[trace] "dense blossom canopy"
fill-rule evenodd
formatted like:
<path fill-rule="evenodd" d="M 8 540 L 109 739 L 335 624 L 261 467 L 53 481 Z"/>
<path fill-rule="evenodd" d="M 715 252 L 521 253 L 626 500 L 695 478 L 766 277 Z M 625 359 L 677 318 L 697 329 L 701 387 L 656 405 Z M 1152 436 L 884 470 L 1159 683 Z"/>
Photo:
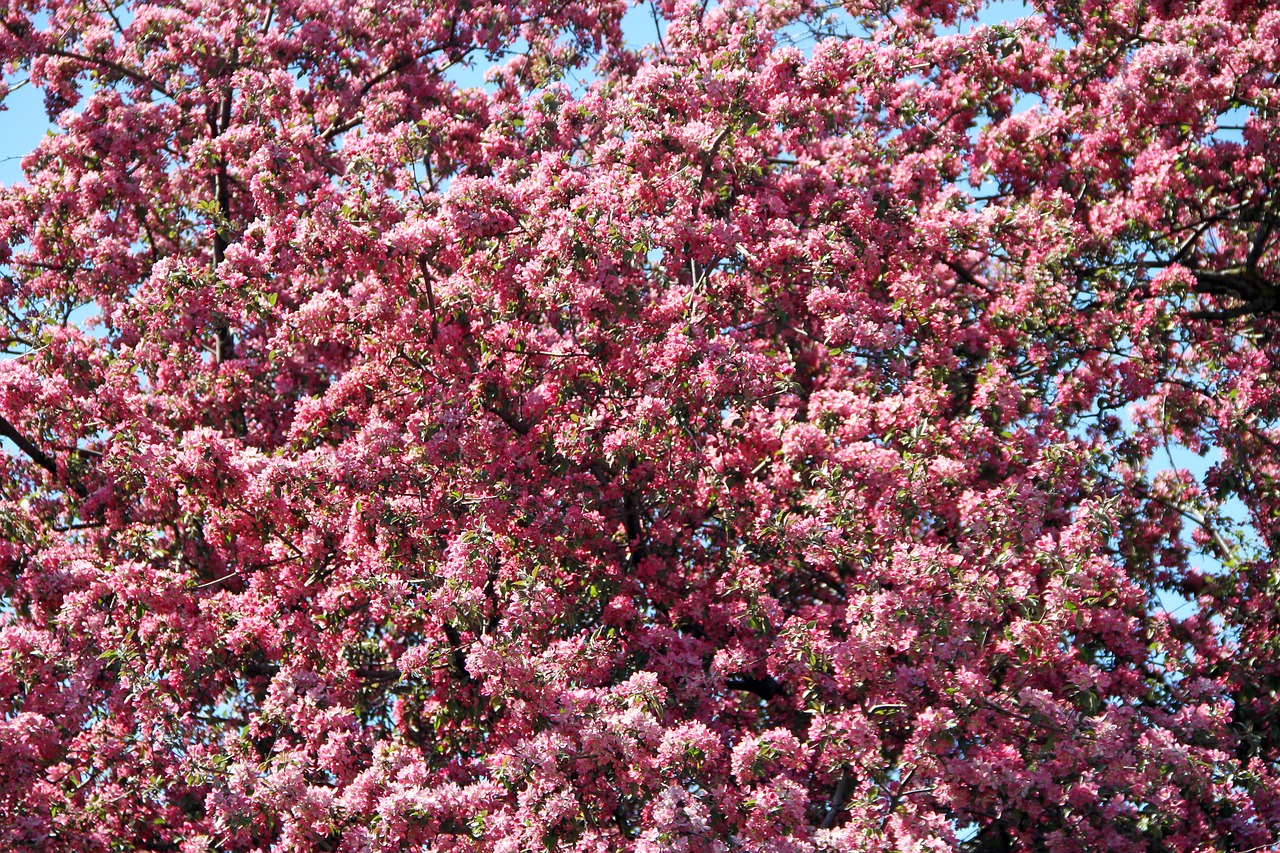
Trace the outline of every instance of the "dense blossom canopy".
<path fill-rule="evenodd" d="M 22 161 L 24 180 L 0 189 L 0 434 L 0 849 L 20 851 L 1238 851 L 1270 849 L 1280 837 L 1280 250 L 1280 11 L 1255 0 L 1039 0 L 988 26 L 974 0 L 663 0 L 631 8 L 616 0 L 0 0 L 0 57 L 8 83 L 38 87 L 58 128 Z M 655 33 L 650 47 L 627 46 L 623 16 Z M 459 70 L 492 64 L 486 85 L 461 85 Z"/>

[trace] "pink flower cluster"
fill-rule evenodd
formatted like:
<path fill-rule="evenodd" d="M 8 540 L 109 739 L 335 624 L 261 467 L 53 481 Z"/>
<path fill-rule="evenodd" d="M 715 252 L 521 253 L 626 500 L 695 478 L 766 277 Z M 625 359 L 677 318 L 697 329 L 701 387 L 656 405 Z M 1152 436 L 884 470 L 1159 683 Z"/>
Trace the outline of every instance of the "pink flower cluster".
<path fill-rule="evenodd" d="M 1245 0 L 1040 0 L 1020 20 L 982 25 L 980 0 L 717 0 L 473 0 L 0 0 L 0 61 L 10 85 L 29 79 L 59 127 L 22 160 L 25 179 L 0 192 L 0 755 L 0 849 L 110 851 L 758 851 L 1247 851 L 1280 845 L 1280 10 Z M 660 23 L 661 39 L 638 50 L 622 32 L 623 18 Z M 486 87 L 458 86 L 456 68 L 493 62 Z"/>

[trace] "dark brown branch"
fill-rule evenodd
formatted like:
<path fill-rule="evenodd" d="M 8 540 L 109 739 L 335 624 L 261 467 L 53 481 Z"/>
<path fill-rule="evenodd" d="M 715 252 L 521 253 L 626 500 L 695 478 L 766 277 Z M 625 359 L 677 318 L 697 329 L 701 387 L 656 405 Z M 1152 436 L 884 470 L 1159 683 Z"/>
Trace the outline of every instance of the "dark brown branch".
<path fill-rule="evenodd" d="M 981 282 L 973 273 L 960 264 L 949 261 L 945 261 L 946 265 L 953 271 L 960 280 L 991 295 L 992 291 L 990 286 Z"/>
<path fill-rule="evenodd" d="M 1196 283 L 1193 291 L 1199 294 L 1213 296 L 1233 296 L 1243 300 L 1244 304 L 1227 309 L 1189 312 L 1188 316 L 1194 319 L 1227 320 L 1251 314 L 1263 314 L 1276 310 L 1278 293 L 1276 287 L 1249 267 L 1220 271 L 1192 270 Z"/>
<path fill-rule="evenodd" d="M 362 124 L 364 119 L 362 114 L 357 114 L 355 117 L 348 121 L 331 126 L 321 134 L 321 140 L 329 141 L 342 134 L 357 127 Z"/>
<path fill-rule="evenodd" d="M 641 517 L 641 501 L 634 491 L 629 490 L 624 493 L 623 500 L 623 521 L 628 543 L 628 569 L 635 570 L 647 554 L 647 550 L 644 543 L 644 532 Z"/>
<path fill-rule="evenodd" d="M 355 98 L 357 104 L 361 104 L 372 89 L 401 71 L 413 65 L 418 64 L 432 55 L 442 51 L 457 50 L 463 47 L 457 39 L 458 17 L 455 15 L 451 25 L 450 36 L 446 42 L 419 54 L 407 56 L 393 63 L 373 76 L 362 85 Z M 363 123 L 364 119 L 363 112 L 359 112 L 349 120 L 341 122 L 337 121 L 322 133 L 320 138 L 327 142 Z"/>
<path fill-rule="evenodd" d="M 398 681 L 402 674 L 397 668 L 391 667 L 382 668 L 376 667 L 356 667 L 352 671 L 357 677 L 365 681 L 376 682 L 385 682 Z M 257 662 L 246 662 L 240 670 L 245 677 L 273 677 L 280 672 L 280 664 Z"/>
<path fill-rule="evenodd" d="M 627 839 L 635 839 L 638 833 L 631 823 L 627 816 L 623 803 L 620 801 L 613 811 L 613 816 L 622 836 Z"/>
<path fill-rule="evenodd" d="M 472 683 L 474 680 L 466 667 L 466 656 L 458 630 L 452 624 L 447 623 L 443 624 L 443 631 L 450 646 L 452 667 L 456 676 L 468 683 Z"/>
<path fill-rule="evenodd" d="M 215 272 L 225 258 L 228 241 L 225 233 L 230 213 L 230 189 L 226 160 L 219 158 L 214 177 L 214 194 L 217 207 L 217 216 L 214 225 L 213 248 L 213 267 Z M 215 328 L 215 361 L 219 364 L 235 357 L 235 341 L 228 324 L 220 321 Z M 232 106 L 232 92 L 226 91 L 221 98 L 216 117 L 211 114 L 209 120 L 212 137 L 217 140 L 230 126 Z"/>
<path fill-rule="evenodd" d="M 4 417 L 0 415 L 0 434 L 11 441 L 26 455 L 35 463 L 46 470 L 56 478 L 57 474 L 57 467 L 55 459 L 43 451 L 16 430 Z"/>
<path fill-rule="evenodd" d="M 827 811 L 820 825 L 820 829 L 828 829 L 832 827 L 844 805 L 851 783 L 851 774 L 847 764 L 842 769 L 841 777 L 828 803 Z"/>
<path fill-rule="evenodd" d="M 484 626 L 484 635 L 488 636 L 495 631 L 501 620 L 502 610 L 495 596 L 496 584 L 499 575 L 500 561 L 496 554 L 490 562 L 485 584 L 483 590 L 486 600 L 491 603 L 492 611 Z"/>
<path fill-rule="evenodd" d="M 1253 270 L 1246 267 L 1219 271 L 1203 270 L 1194 270 L 1193 274 L 1196 281 L 1195 292 L 1208 295 L 1232 295 L 1247 299 L 1256 299 L 1262 296 L 1274 296 L 1274 288 Z"/>
<path fill-rule="evenodd" d="M 1250 271 L 1255 270 L 1266 249 L 1274 230 L 1275 220 L 1269 218 L 1260 228 L 1251 247 L 1246 266 Z"/>
<path fill-rule="evenodd" d="M 437 311 L 429 265 L 426 256 L 422 254 L 418 260 L 421 273 L 426 291 L 431 322 L 430 341 L 435 342 L 438 331 L 438 324 Z"/>
<path fill-rule="evenodd" d="M 1186 316 L 1191 319 L 1221 321 L 1229 320 L 1244 316 L 1266 312 L 1271 309 L 1270 303 L 1261 301 L 1253 301 L 1231 308 L 1218 311 L 1212 310 L 1204 310 L 1188 312 Z"/>
<path fill-rule="evenodd" d="M 718 153 L 720 148 L 732 129 L 727 125 L 719 133 L 713 141 L 708 151 L 701 153 L 702 169 L 699 185 L 699 194 L 705 190 L 706 183 L 710 175 L 714 160 Z"/>
<path fill-rule="evenodd" d="M 101 67 L 115 72 L 136 82 L 147 86 L 172 100 L 172 95 L 160 84 L 143 73 L 107 59 L 83 55 L 57 48 L 45 48 L 38 51 L 45 55 L 59 57 Z M 14 28 L 6 26 L 12 33 Z"/>
<path fill-rule="evenodd" d="M 512 413 L 504 406 L 485 402 L 481 405 L 485 411 L 499 418 L 508 427 L 521 436 L 527 435 L 532 426 L 522 418 Z"/>
<path fill-rule="evenodd" d="M 277 664 L 250 661 L 245 663 L 239 670 L 245 677 L 272 677 L 279 673 L 281 667 Z"/>
<path fill-rule="evenodd" d="M 901 775 L 896 792 L 890 795 L 881 822 L 882 829 L 886 826 L 889 819 L 897 809 L 900 803 L 905 797 L 919 793 L 923 793 L 933 790 L 933 787 L 911 790 L 906 790 L 915 774 L 917 768 L 913 766 L 907 770 L 905 774 Z"/>
<path fill-rule="evenodd" d="M 401 672 L 396 668 L 357 667 L 352 671 L 356 676 L 362 680 L 376 683 L 381 682 L 391 682 L 398 681 L 401 677 Z"/>
<path fill-rule="evenodd" d="M 1215 402 L 1219 401 L 1219 396 L 1207 389 L 1199 386 L 1192 382 L 1176 377 L 1164 377 L 1160 381 L 1168 384 L 1175 385 L 1193 393 L 1198 394 L 1210 401 Z M 1270 437 L 1259 429 L 1247 423 L 1241 425 L 1255 438 L 1261 442 L 1274 453 L 1280 454 L 1280 446 Z"/>
<path fill-rule="evenodd" d="M 726 687 L 732 690 L 742 690 L 755 694 L 768 701 L 779 695 L 785 695 L 785 688 L 775 679 L 771 676 L 759 677 L 739 673 L 728 676 L 725 681 Z"/>
<path fill-rule="evenodd" d="M 1169 263 L 1179 263 L 1183 261 L 1207 231 L 1218 221 L 1218 217 L 1212 217 L 1207 219 L 1194 228 L 1191 235 L 1184 240 L 1172 257 Z"/>

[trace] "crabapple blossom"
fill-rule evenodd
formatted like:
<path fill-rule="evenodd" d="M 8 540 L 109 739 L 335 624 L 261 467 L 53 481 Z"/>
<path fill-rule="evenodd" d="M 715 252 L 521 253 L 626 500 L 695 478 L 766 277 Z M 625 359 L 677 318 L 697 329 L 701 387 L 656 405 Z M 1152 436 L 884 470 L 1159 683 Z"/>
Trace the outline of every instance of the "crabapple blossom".
<path fill-rule="evenodd" d="M 621 0 L 0 0 L 0 56 L 7 84 L 38 88 L 56 129 L 22 160 L 23 179 L 0 189 L 0 435 L 0 849 L 51 851 L 903 851 L 1251 851 L 1280 844 L 1280 184 L 1280 9 L 1247 0 L 1038 0 L 997 25 L 979 0 L 658 0 L 631 8 Z M 623 17 L 656 27 L 647 47 L 623 37 Z M 458 71 L 488 65 L 484 86 Z"/>

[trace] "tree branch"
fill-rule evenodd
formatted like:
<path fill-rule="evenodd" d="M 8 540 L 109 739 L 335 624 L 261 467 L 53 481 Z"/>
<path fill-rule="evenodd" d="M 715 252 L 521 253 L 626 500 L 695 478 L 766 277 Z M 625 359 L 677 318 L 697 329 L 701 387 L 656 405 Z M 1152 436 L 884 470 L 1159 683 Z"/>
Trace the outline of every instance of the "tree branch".
<path fill-rule="evenodd" d="M 47 55 L 54 56 L 98 66 L 115 72 L 136 82 L 149 87 L 172 100 L 173 96 L 160 84 L 143 73 L 107 59 L 83 55 L 57 48 L 44 48 L 38 52 Z"/>
<path fill-rule="evenodd" d="M 1246 262 L 1246 266 L 1250 271 L 1255 270 L 1265 252 L 1273 232 L 1276 220 L 1268 218 L 1263 224 L 1256 235 Z"/>
<path fill-rule="evenodd" d="M 725 681 L 726 687 L 733 690 L 741 690 L 753 693 L 768 701 L 777 696 L 785 694 L 785 688 L 775 679 L 771 676 L 766 676 L 762 678 L 741 673 L 737 673 L 728 676 Z"/>
<path fill-rule="evenodd" d="M 1245 304 L 1222 310 L 1205 310 L 1187 313 L 1192 319 L 1227 320 L 1246 315 L 1268 313 L 1276 309 L 1278 293 L 1275 286 L 1257 274 L 1254 269 L 1247 267 L 1220 271 L 1210 271 L 1192 270 L 1196 283 L 1194 291 L 1199 294 L 1214 296 L 1234 296 L 1243 300 Z"/>
<path fill-rule="evenodd" d="M 419 267 L 426 291 L 431 322 L 430 341 L 435 342 L 438 332 L 438 325 L 437 310 L 428 260 L 425 255 L 420 255 L 418 259 Z"/>
<path fill-rule="evenodd" d="M 714 139 L 708 151 L 701 152 L 702 168 L 699 184 L 699 195 L 705 191 L 706 183 L 710 175 L 714 160 L 718 153 L 720 148 L 730 133 L 731 127 L 726 125 Z"/>
<path fill-rule="evenodd" d="M 213 186 L 218 215 L 214 228 L 212 261 L 215 274 L 218 267 L 224 260 L 229 241 L 224 233 L 230 210 L 230 191 L 226 160 L 220 156 L 214 176 Z M 215 360 L 218 364 L 235 357 L 235 341 L 227 323 L 219 322 L 215 329 Z M 228 89 L 221 98 L 217 115 L 210 114 L 209 121 L 212 138 L 217 139 L 230 127 L 232 104 L 232 94 Z"/>
<path fill-rule="evenodd" d="M 46 470 L 56 478 L 57 474 L 57 467 L 55 459 L 43 451 L 16 430 L 4 417 L 0 415 L 0 434 L 11 441 L 26 455 L 35 463 Z"/>
<path fill-rule="evenodd" d="M 452 624 L 444 623 L 443 630 L 452 652 L 451 657 L 452 668 L 456 676 L 467 683 L 472 683 L 474 679 L 466 668 L 466 654 L 462 647 L 460 634 Z"/>
<path fill-rule="evenodd" d="M 828 803 L 827 811 L 820 825 L 820 829 L 828 829 L 832 827 L 844 805 L 851 782 L 850 768 L 846 764 L 842 769 L 841 777 Z"/>

